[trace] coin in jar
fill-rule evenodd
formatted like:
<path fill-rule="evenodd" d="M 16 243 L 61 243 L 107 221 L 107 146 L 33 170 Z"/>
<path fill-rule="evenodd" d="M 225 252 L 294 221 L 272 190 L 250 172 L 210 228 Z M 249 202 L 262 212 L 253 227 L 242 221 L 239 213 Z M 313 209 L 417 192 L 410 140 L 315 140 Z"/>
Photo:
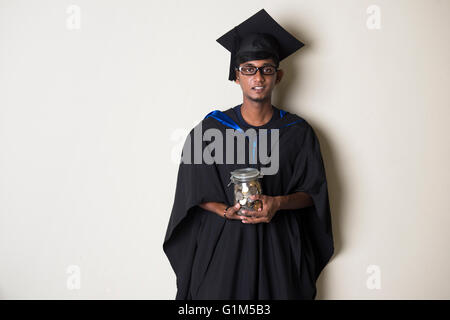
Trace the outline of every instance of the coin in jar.
<path fill-rule="evenodd" d="M 249 188 L 249 193 L 253 195 L 256 195 L 258 192 L 257 186 L 255 185 L 251 185 Z"/>
<path fill-rule="evenodd" d="M 256 200 L 253 204 L 254 211 L 255 210 L 259 210 L 261 208 L 262 210 L 262 204 L 261 200 Z"/>

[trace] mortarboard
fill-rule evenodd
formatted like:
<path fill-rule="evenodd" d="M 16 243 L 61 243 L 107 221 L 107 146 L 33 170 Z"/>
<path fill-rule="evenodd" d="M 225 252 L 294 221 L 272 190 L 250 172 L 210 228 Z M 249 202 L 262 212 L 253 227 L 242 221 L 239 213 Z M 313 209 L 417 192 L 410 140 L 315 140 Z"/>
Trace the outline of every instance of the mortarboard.
<path fill-rule="evenodd" d="M 260 52 L 268 52 L 278 57 L 279 62 L 305 45 L 293 36 L 282 27 L 263 9 L 261 10 L 216 40 L 231 53 L 229 76 L 229 80 L 235 80 L 235 72 L 236 56 L 243 54 L 254 54 Z"/>

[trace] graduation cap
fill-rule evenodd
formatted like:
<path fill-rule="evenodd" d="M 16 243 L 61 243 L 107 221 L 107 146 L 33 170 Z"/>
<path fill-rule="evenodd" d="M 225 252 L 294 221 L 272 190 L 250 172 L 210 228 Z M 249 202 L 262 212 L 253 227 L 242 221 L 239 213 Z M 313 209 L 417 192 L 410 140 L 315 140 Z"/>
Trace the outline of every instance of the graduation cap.
<path fill-rule="evenodd" d="M 261 59 L 261 53 L 267 54 L 275 57 L 280 61 L 287 57 L 305 45 L 293 36 L 282 27 L 263 9 L 261 10 L 216 40 L 231 53 L 230 67 L 229 72 L 229 80 L 235 80 L 236 57 L 240 56 L 253 57 L 251 60 L 256 60 Z"/>

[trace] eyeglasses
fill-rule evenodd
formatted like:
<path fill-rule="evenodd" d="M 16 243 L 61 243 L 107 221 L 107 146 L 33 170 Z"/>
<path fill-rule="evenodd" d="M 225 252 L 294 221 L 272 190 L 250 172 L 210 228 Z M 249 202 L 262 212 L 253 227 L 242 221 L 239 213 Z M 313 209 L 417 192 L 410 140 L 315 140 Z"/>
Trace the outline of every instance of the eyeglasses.
<path fill-rule="evenodd" d="M 266 66 L 258 67 L 254 66 L 250 66 L 236 67 L 235 69 L 240 71 L 242 74 L 247 75 L 255 75 L 259 69 L 261 71 L 263 75 L 273 75 L 278 70 L 277 67 L 270 65 L 264 65 Z"/>

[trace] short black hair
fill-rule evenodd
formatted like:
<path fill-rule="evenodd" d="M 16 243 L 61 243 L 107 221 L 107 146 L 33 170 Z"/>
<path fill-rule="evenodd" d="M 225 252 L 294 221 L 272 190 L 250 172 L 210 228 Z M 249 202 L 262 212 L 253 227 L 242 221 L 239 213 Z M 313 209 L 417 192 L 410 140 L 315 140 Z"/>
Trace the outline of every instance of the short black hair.
<path fill-rule="evenodd" d="M 271 58 L 274 62 L 276 67 L 278 68 L 279 66 L 279 60 L 277 56 L 269 52 L 265 51 L 257 51 L 259 52 L 254 52 L 246 54 L 240 54 L 236 56 L 236 67 L 239 67 L 239 65 L 248 61 L 257 60 L 267 59 Z"/>

